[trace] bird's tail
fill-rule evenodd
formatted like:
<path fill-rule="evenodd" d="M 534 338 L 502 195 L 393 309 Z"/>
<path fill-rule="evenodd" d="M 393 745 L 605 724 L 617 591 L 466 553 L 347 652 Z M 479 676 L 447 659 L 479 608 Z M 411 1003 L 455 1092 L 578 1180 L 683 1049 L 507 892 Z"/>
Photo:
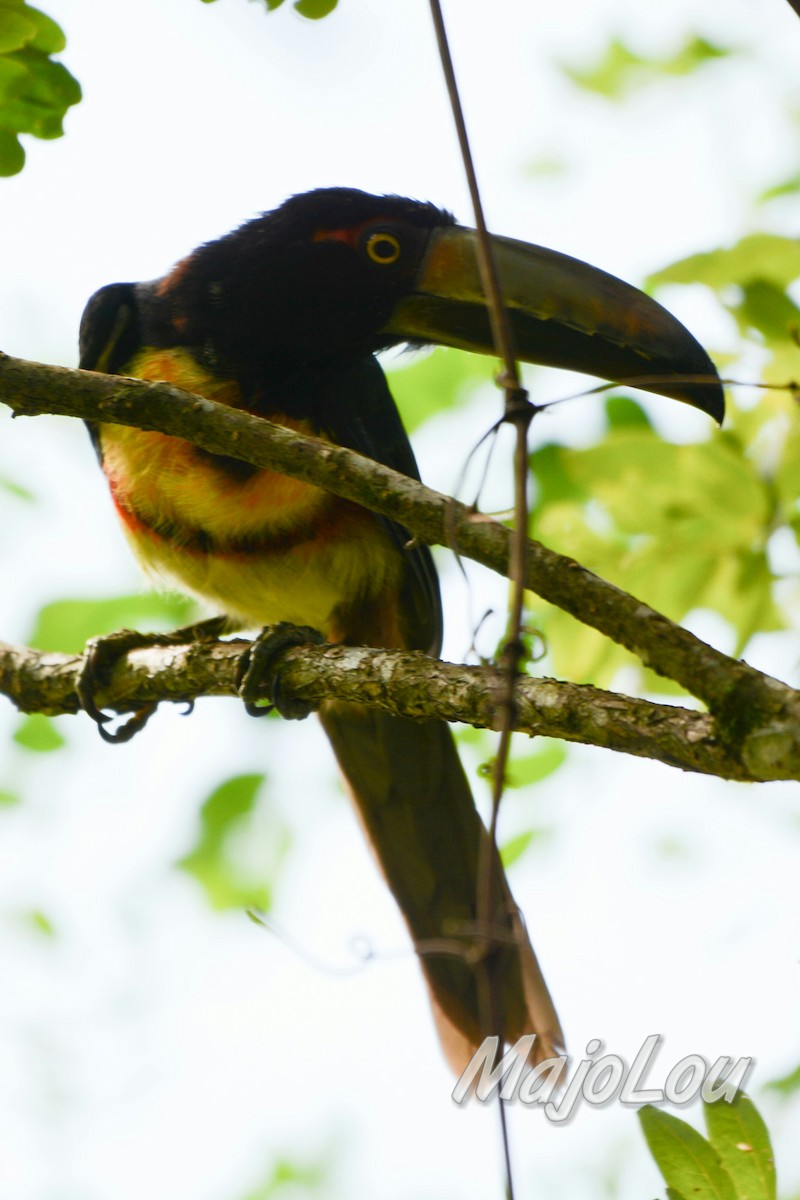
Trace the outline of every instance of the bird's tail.
<path fill-rule="evenodd" d="M 383 873 L 406 920 L 428 984 L 436 1024 L 445 1055 L 459 1075 L 486 1036 L 501 1033 L 501 1042 L 513 1043 L 526 1034 L 537 1034 L 534 1053 L 536 1062 L 560 1053 L 563 1040 L 557 1014 L 496 852 L 488 850 L 488 836 L 478 814 L 448 724 L 437 720 L 414 721 L 347 704 L 327 703 L 320 715 Z M 494 855 L 495 879 L 492 930 L 495 948 L 486 953 L 487 938 L 477 927 L 479 887 L 484 887 L 490 853 Z"/>

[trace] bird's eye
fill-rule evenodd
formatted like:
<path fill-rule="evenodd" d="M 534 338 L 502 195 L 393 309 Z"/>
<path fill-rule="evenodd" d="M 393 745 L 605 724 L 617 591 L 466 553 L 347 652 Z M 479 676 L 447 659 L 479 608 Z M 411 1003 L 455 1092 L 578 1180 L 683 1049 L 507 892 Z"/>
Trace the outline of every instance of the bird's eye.
<path fill-rule="evenodd" d="M 382 231 L 372 233 L 365 242 L 366 253 L 371 261 L 379 265 L 392 265 L 401 257 L 401 246 L 397 237 L 390 233 Z"/>

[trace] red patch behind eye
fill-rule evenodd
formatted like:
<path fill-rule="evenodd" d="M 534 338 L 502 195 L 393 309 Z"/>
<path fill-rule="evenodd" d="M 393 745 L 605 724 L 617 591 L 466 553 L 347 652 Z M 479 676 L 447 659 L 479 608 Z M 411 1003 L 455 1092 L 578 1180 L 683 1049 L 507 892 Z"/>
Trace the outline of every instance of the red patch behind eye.
<path fill-rule="evenodd" d="M 372 224 L 374 220 L 369 220 L 352 227 L 332 230 L 320 229 L 314 232 L 312 240 L 316 242 L 327 241 L 336 241 L 355 247 L 363 231 Z"/>
<path fill-rule="evenodd" d="M 190 254 L 182 259 L 171 269 L 167 275 L 160 280 L 155 289 L 158 296 L 165 296 L 177 285 L 190 268 L 195 254 Z"/>

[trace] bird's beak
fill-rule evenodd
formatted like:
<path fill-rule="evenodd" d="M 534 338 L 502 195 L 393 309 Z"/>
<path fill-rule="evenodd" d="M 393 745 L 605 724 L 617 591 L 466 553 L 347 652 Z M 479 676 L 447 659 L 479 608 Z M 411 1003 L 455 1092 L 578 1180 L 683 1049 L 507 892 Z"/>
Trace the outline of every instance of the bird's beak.
<path fill-rule="evenodd" d="M 685 401 L 722 423 L 725 397 L 715 367 L 697 340 L 662 306 L 632 286 L 577 259 L 544 248 L 501 237 L 491 239 L 516 354 L 522 361 L 575 370 Z M 431 234 L 413 289 L 396 307 L 385 330 L 396 336 L 419 342 L 433 342 L 488 354 L 495 353 L 478 263 L 476 232 L 460 227 L 450 227 Z"/>

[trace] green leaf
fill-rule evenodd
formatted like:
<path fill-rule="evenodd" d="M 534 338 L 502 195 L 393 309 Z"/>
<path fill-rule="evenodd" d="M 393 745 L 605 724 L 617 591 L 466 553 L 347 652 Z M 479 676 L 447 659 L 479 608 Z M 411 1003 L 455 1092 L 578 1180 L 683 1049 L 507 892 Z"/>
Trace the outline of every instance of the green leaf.
<path fill-rule="evenodd" d="M 562 178 L 569 173 L 569 166 L 566 160 L 556 153 L 545 153 L 527 162 L 523 168 L 523 175 L 528 178 L 537 180 L 541 179 L 545 180 L 558 179 Z"/>
<path fill-rule="evenodd" d="M 769 233 L 755 233 L 745 237 L 732 246 L 689 256 L 649 276 L 646 282 L 647 288 L 656 288 L 666 284 L 681 284 L 702 283 L 717 291 L 734 284 L 743 285 L 755 280 L 770 282 L 783 289 L 800 276 L 800 240 Z"/>
<path fill-rule="evenodd" d="M 782 288 L 765 279 L 754 279 L 742 284 L 742 302 L 728 306 L 738 318 L 741 326 L 754 328 L 760 332 L 767 341 L 789 341 L 793 343 L 795 351 L 800 359 L 800 350 L 793 341 L 792 330 L 800 327 L 800 310 Z"/>
<path fill-rule="evenodd" d="M 4 4 L 0 4 L 0 55 L 22 48 L 35 36 L 36 30 L 35 22 L 27 17 L 24 10 L 16 7 L 10 8 Z"/>
<path fill-rule="evenodd" d="M 536 835 L 535 831 L 526 831 L 509 839 L 500 849 L 500 855 L 503 866 L 507 869 L 522 857 L 535 839 Z"/>
<path fill-rule="evenodd" d="M 272 884 L 290 843 L 290 835 L 285 825 L 271 812 L 267 828 L 258 822 L 258 801 L 266 776 L 259 774 L 244 774 L 227 780 L 216 789 L 203 804 L 200 815 L 200 835 L 194 848 L 177 863 L 178 867 L 194 877 L 200 884 L 211 907 L 217 911 L 239 908 L 269 909 L 272 897 Z"/>
<path fill-rule="evenodd" d="M 758 202 L 763 203 L 773 199 L 789 195 L 793 195 L 800 191 L 800 174 L 796 174 L 764 190 L 758 197 Z"/>
<path fill-rule="evenodd" d="M 25 4 L 15 4 L 8 0 L 0 0 L 0 174 L 8 176 L 18 173 L 24 164 L 25 154 L 16 136 L 23 133 L 51 140 L 63 134 L 63 119 L 67 109 L 82 99 L 80 86 L 64 65 L 51 59 L 50 55 L 64 50 L 66 42 L 63 32 L 57 23 L 40 11 Z"/>
<path fill-rule="evenodd" d="M 18 499 L 28 502 L 35 502 L 36 496 L 26 487 L 12 480 L 4 478 L 0 478 L 0 486 L 4 491 Z"/>
<path fill-rule="evenodd" d="M 25 16 L 33 22 L 35 31 L 33 37 L 28 43 L 29 47 L 46 55 L 61 53 L 66 48 L 66 38 L 60 26 L 51 18 L 35 8 L 26 5 L 24 9 Z"/>
<path fill-rule="evenodd" d="M 692 1200 L 737 1200 L 737 1194 L 729 1175 L 721 1164 L 719 1156 L 702 1135 L 685 1122 L 662 1110 L 648 1105 L 639 1110 L 638 1115 L 648 1147 L 669 1188 Z"/>
<path fill-rule="evenodd" d="M 50 718 L 40 714 L 30 714 L 23 719 L 13 736 L 13 740 L 21 747 L 31 752 L 46 753 L 55 751 L 63 747 L 66 743 L 65 739 L 59 732 Z"/>
<path fill-rule="evenodd" d="M 248 1191 L 244 1200 L 277 1200 L 285 1195 L 288 1200 L 301 1200 L 301 1197 L 319 1194 L 328 1182 L 329 1168 L 324 1162 L 303 1164 L 281 1158 L 271 1167 L 265 1179 L 254 1189 Z"/>
<path fill-rule="evenodd" d="M 389 373 L 390 388 L 407 430 L 412 431 L 433 414 L 456 406 L 469 388 L 491 381 L 493 368 L 480 356 L 450 349 L 438 348 L 432 352 L 418 358 L 408 366 L 392 369 Z"/>
<path fill-rule="evenodd" d="M 623 427 L 636 427 L 652 430 L 652 424 L 646 412 L 638 402 L 630 397 L 619 395 L 609 395 L 605 401 L 605 411 L 610 429 L 617 429 Z"/>
<path fill-rule="evenodd" d="M 504 867 L 508 868 L 517 862 L 534 844 L 546 841 L 551 835 L 552 830 L 544 829 L 532 829 L 514 836 L 504 843 L 500 849 L 501 860 Z"/>
<path fill-rule="evenodd" d="M 21 803 L 21 797 L 17 794 L 0 788 L 0 809 L 15 807 Z"/>
<path fill-rule="evenodd" d="M 77 82 L 61 63 L 53 62 L 36 50 L 24 49 L 6 57 L 5 63 L 26 68 L 27 76 L 24 86 L 8 97 L 0 110 L 0 127 L 16 133 L 29 133 L 42 138 L 55 138 L 63 133 L 63 118 L 68 107 L 81 100 L 81 91 Z"/>
<path fill-rule="evenodd" d="M 294 7 L 299 14 L 311 20 L 318 20 L 323 18 L 331 13 L 336 8 L 338 0 L 294 0 Z"/>
<path fill-rule="evenodd" d="M 79 653 L 89 638 L 111 633 L 122 628 L 133 628 L 144 631 L 178 628 L 191 622 L 197 611 L 191 600 L 178 595 L 151 592 L 105 599 L 71 599 L 52 602 L 44 606 L 39 612 L 29 640 L 30 645 L 46 652 Z"/>
<path fill-rule="evenodd" d="M 644 57 L 634 52 L 620 39 L 611 39 L 603 55 L 592 67 L 581 69 L 566 65 L 562 66 L 563 72 L 580 87 L 613 100 L 619 100 L 635 88 L 661 81 L 666 76 L 680 76 L 688 74 L 710 61 L 730 55 L 733 51 L 714 44 L 699 36 L 689 36 L 683 44 L 673 55 L 662 57 Z"/>
<path fill-rule="evenodd" d="M 25 161 L 25 152 L 17 137 L 0 129 L 0 176 L 9 177 L 19 173 L 23 168 Z"/>
<path fill-rule="evenodd" d="M 602 443 L 582 451 L 550 444 L 530 456 L 537 491 L 531 513 L 531 533 L 554 549 L 573 558 L 679 622 L 693 609 L 706 608 L 721 614 L 734 628 L 739 650 L 756 631 L 781 628 L 787 621 L 776 602 L 767 549 L 775 526 L 775 493 L 772 481 L 761 477 L 757 463 L 734 432 L 716 435 L 707 442 L 677 446 L 659 438 L 649 426 L 623 420 L 612 424 Z M 555 608 L 534 600 L 536 622 L 544 636 L 555 673 L 609 687 L 620 667 L 635 665 L 635 658 Z"/>
<path fill-rule="evenodd" d="M 22 94 L 30 79 L 30 71 L 24 62 L 20 62 L 12 55 L 0 56 L 0 127 L 5 125 L 4 117 L 6 112 L 6 107 L 12 99 Z"/>
<path fill-rule="evenodd" d="M 533 752 L 524 756 L 513 756 L 509 770 L 509 787 L 520 788 L 530 786 L 543 780 L 560 768 L 567 759 L 568 755 L 565 745 L 557 740 L 540 739 L 542 744 Z"/>
<path fill-rule="evenodd" d="M 30 929 L 41 936 L 52 939 L 56 936 L 56 931 L 53 924 L 46 914 L 39 910 L 33 910 L 25 914 L 26 923 Z"/>
<path fill-rule="evenodd" d="M 612 39 L 608 44 L 602 58 L 597 61 L 593 66 L 581 69 L 562 64 L 561 70 L 574 83 L 585 90 L 591 91 L 612 99 L 619 99 L 633 84 L 632 79 L 633 69 L 647 66 L 646 60 L 633 52 L 620 40 Z"/>
<path fill-rule="evenodd" d="M 784 1097 L 792 1096 L 800 1091 L 800 1065 L 786 1075 L 770 1082 L 766 1085 L 767 1089 L 776 1092 Z"/>
<path fill-rule="evenodd" d="M 732 1103 L 722 1099 L 704 1106 L 706 1123 L 710 1142 L 734 1183 L 738 1200 L 776 1200 L 776 1176 L 773 1151 L 766 1125 L 752 1102 L 744 1093 L 738 1092 Z"/>

